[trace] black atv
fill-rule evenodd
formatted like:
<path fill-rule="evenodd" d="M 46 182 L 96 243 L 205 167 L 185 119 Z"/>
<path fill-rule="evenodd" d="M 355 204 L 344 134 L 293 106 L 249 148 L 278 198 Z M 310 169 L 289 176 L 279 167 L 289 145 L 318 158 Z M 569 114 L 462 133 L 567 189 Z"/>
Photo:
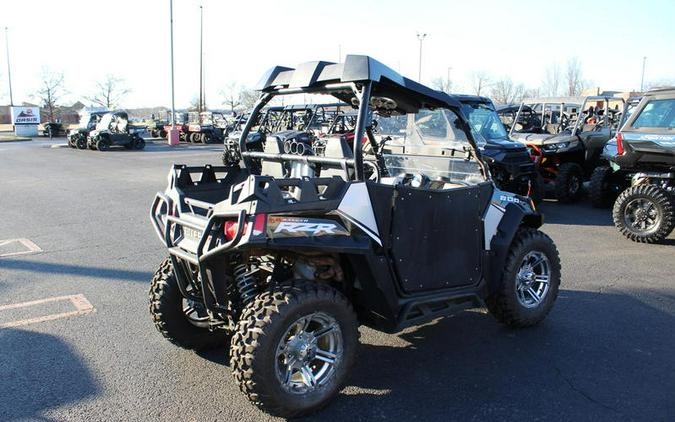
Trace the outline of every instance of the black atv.
<path fill-rule="evenodd" d="M 616 133 L 619 120 L 619 111 L 623 106 L 623 99 L 605 96 L 585 97 L 580 110 L 585 110 L 575 114 L 567 112 L 568 103 L 563 102 L 556 104 L 557 110 L 542 110 L 542 133 L 525 133 L 512 130 L 511 137 L 525 144 L 529 148 L 532 158 L 544 180 L 553 185 L 556 198 L 561 202 L 574 202 L 581 197 L 584 181 L 588 180 L 595 167 L 600 163 L 600 156 L 604 146 Z"/>
<path fill-rule="evenodd" d="M 90 132 L 87 140 L 89 148 L 93 150 L 106 151 L 112 146 L 122 146 L 126 149 L 134 149 L 139 150 L 145 148 L 145 141 L 139 134 L 145 129 L 137 129 L 129 126 L 128 115 L 125 111 L 118 110 L 118 111 L 107 113 L 102 116 L 95 129 Z"/>
<path fill-rule="evenodd" d="M 560 260 L 553 240 L 538 230 L 543 221 L 528 198 L 498 190 L 490 178 L 458 99 L 410 80 L 369 57 L 349 55 L 343 63 L 311 62 L 294 69 L 275 67 L 264 76 L 259 87 L 261 95 L 240 135 L 241 164 L 225 167 L 173 165 L 167 189 L 156 196 L 151 209 L 152 224 L 169 255 L 154 275 L 150 291 L 150 312 L 159 332 L 177 346 L 193 349 L 230 345 L 231 370 L 243 393 L 262 410 L 284 417 L 295 417 L 314 412 L 335 396 L 346 382 L 357 352 L 359 324 L 391 333 L 469 308 L 485 306 L 500 321 L 512 327 L 532 326 L 543 320 L 552 308 L 560 285 Z M 317 152 L 318 137 L 304 131 L 285 130 L 267 135 L 263 151 L 249 151 L 245 140 L 266 103 L 276 96 L 301 93 L 330 95 L 359 108 L 354 139 L 350 146 L 341 135 L 326 138 Z M 373 117 L 407 119 L 404 139 L 376 140 L 372 125 Z M 362 139 L 365 135 L 371 144 L 373 155 L 362 153 Z M 250 171 L 251 160 L 261 160 L 260 174 Z"/>
<path fill-rule="evenodd" d="M 463 106 L 463 111 L 471 123 L 482 158 L 488 165 L 493 180 L 499 189 L 531 197 L 537 203 L 543 199 L 544 193 L 544 183 L 542 177 L 538 173 L 527 149 L 522 143 L 511 140 L 501 121 L 491 100 L 484 97 L 465 95 L 459 95 L 458 97 Z"/>
<path fill-rule="evenodd" d="M 616 137 L 617 154 L 612 158 L 612 162 L 619 168 L 619 172 L 630 180 L 630 186 L 619 195 L 614 204 L 613 211 L 613 218 L 615 225 L 624 236 L 636 242 L 651 243 L 662 241 L 675 229 L 675 133 L 675 87 L 649 91 L 644 96 L 637 107 Z"/>
<path fill-rule="evenodd" d="M 43 128 L 42 135 L 49 138 L 65 136 L 67 132 L 65 128 L 61 122 L 48 122 L 43 124 Z"/>

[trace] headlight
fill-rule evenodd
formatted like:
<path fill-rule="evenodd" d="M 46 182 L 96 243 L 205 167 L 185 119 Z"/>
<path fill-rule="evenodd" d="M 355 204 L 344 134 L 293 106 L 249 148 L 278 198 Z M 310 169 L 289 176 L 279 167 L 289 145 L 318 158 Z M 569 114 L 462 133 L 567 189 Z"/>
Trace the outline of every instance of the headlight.
<path fill-rule="evenodd" d="M 543 146 L 543 150 L 547 152 L 553 152 L 561 150 L 567 148 L 570 144 L 570 142 L 560 142 L 562 143 L 544 144 Z"/>

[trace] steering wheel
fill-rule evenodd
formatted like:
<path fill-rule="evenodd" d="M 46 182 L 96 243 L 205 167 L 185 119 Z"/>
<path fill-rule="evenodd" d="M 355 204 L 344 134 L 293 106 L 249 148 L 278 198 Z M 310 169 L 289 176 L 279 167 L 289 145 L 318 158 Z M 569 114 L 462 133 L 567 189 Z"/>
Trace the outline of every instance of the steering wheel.
<path fill-rule="evenodd" d="M 379 168 L 375 162 L 369 161 L 364 161 L 363 164 L 364 169 L 364 173 L 366 180 L 375 182 L 379 182 L 380 178 L 380 172 Z"/>

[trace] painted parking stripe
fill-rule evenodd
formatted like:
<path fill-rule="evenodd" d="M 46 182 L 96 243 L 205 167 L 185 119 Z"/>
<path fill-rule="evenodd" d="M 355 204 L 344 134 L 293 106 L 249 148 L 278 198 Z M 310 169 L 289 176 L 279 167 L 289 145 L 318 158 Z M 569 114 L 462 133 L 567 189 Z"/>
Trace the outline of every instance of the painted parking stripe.
<path fill-rule="evenodd" d="M 35 306 L 60 301 L 69 301 L 75 309 L 72 311 L 52 314 L 31 318 L 18 320 L 0 324 L 0 329 L 5 328 L 9 328 L 66 318 L 95 312 L 93 305 L 87 300 L 85 296 L 81 294 L 74 295 L 60 296 L 37 300 L 0 306 L 0 312 L 10 310 Z"/>
<path fill-rule="evenodd" d="M 7 257 L 12 256 L 29 254 L 33 253 L 42 252 L 42 250 L 40 247 L 30 240 L 25 238 L 18 238 L 14 239 L 10 239 L 0 240 L 0 247 L 6 246 L 14 243 L 18 243 L 22 245 L 25 249 L 25 250 L 14 252 L 0 253 L 0 257 Z"/>

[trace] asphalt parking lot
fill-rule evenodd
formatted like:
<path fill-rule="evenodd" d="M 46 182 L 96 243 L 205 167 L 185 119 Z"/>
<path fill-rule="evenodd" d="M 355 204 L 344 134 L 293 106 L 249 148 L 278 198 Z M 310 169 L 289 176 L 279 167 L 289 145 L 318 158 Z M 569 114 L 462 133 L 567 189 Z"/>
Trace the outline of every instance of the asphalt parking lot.
<path fill-rule="evenodd" d="M 176 148 L 150 143 L 144 151 L 115 150 L 103 153 L 50 147 L 65 140 L 0 143 L 0 256 L 0 280 L 0 334 L 0 420 L 90 421 L 94 420 L 249 421 L 272 419 L 249 404 L 230 376 L 226 354 L 221 349 L 200 355 L 173 347 L 157 333 L 148 316 L 147 293 L 150 277 L 166 253 L 147 219 L 154 193 L 163 189 L 171 162 L 194 164 L 219 163 L 219 146 L 183 146 Z M 675 404 L 675 235 L 660 245 L 642 245 L 625 240 L 613 227 L 609 210 L 592 209 L 587 202 L 568 206 L 546 201 L 542 207 L 547 222 L 542 229 L 555 240 L 562 258 L 563 284 L 557 304 L 546 321 L 533 329 L 514 331 L 499 325 L 482 310 L 470 311 L 393 336 L 362 328 L 356 367 L 347 387 L 328 408 L 308 420 L 650 420 L 674 420 Z M 41 250 L 30 252 L 25 243 L 1 241 L 24 238 Z"/>

